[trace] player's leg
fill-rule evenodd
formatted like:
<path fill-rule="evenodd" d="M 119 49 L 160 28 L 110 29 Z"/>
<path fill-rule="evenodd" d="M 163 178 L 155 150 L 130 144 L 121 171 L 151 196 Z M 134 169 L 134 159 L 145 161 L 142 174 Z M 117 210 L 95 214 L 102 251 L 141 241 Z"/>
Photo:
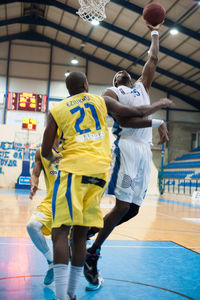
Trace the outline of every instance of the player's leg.
<path fill-rule="evenodd" d="M 34 219 L 30 219 L 30 220 L 27 224 L 27 230 L 30 237 L 32 241 L 37 248 L 44 256 L 49 264 L 53 262 L 53 259 L 51 251 L 47 243 L 43 233 L 42 233 L 41 229 L 43 226 L 43 224 L 38 220 Z"/>
<path fill-rule="evenodd" d="M 138 170 L 137 175 L 134 179 L 134 192 L 132 202 L 130 205 L 130 208 L 126 215 L 123 217 L 117 226 L 125 222 L 126 222 L 136 216 L 139 212 L 140 207 L 146 195 L 147 189 L 149 184 L 151 168 L 151 162 L 152 154 L 150 149 L 149 146 L 143 145 L 144 144 L 140 145 L 139 145 L 142 158 L 142 161 L 139 169 Z"/>
<path fill-rule="evenodd" d="M 97 263 L 100 256 L 101 247 L 103 243 L 106 239 L 123 217 L 128 211 L 130 206 L 130 203 L 129 203 L 116 199 L 116 204 L 114 208 L 104 217 L 104 226 L 99 232 L 92 246 L 93 247 L 88 248 L 84 266 L 84 273 L 86 278 L 90 283 L 94 285 L 98 285 L 99 275 L 97 268 Z"/>
<path fill-rule="evenodd" d="M 139 206 L 134 203 L 130 203 L 130 206 L 128 211 L 117 224 L 115 227 L 120 225 L 125 222 L 126 222 L 136 216 L 139 212 L 139 210 L 140 206 Z M 88 238 L 92 237 L 101 230 L 100 229 L 100 228 L 93 227 L 89 229 L 87 235 Z"/>
<path fill-rule="evenodd" d="M 117 155 L 116 155 L 112 169 L 110 181 L 108 187 L 108 194 L 115 194 L 116 198 L 116 203 L 114 207 L 104 218 L 104 226 L 99 232 L 92 246 L 88 250 L 87 248 L 88 253 L 86 257 L 84 268 L 84 273 L 86 278 L 91 284 L 95 282 L 98 273 L 97 271 L 97 262 L 100 255 L 101 246 L 105 240 L 113 230 L 120 222 L 124 216 L 128 213 L 132 199 L 133 190 L 131 184 L 132 186 L 132 180 L 136 175 L 137 171 L 136 169 L 139 161 L 135 160 L 135 165 L 133 166 L 129 162 L 129 158 L 133 151 L 131 146 L 133 145 L 128 142 L 121 145 L 126 148 L 123 149 L 123 155 L 120 156 L 120 161 Z"/>
<path fill-rule="evenodd" d="M 97 268 L 97 263 L 100 256 L 101 247 L 103 243 L 106 239 L 123 217 L 128 212 L 130 205 L 130 203 L 116 199 L 116 203 L 114 208 L 104 217 L 104 226 L 99 232 L 92 246 L 88 249 L 84 266 L 84 273 L 86 278 L 90 283 L 94 285 L 98 285 L 99 278 L 99 274 Z"/>
<path fill-rule="evenodd" d="M 130 203 L 130 207 L 128 211 L 123 217 L 120 221 L 116 226 L 118 226 L 125 222 L 129 221 L 131 219 L 136 216 L 139 212 L 140 206 L 134 203 Z"/>
<path fill-rule="evenodd" d="M 68 242 L 68 237 L 70 226 L 74 224 L 83 226 L 83 209 L 84 189 L 80 188 L 81 184 L 82 176 L 76 175 L 71 173 L 61 172 L 59 171 L 57 179 L 55 183 L 52 202 L 53 227 L 52 231 L 52 235 L 54 254 L 54 272 L 55 276 L 56 298 L 62 300 L 71 299 L 75 299 L 74 295 L 84 260 L 85 252 L 86 235 L 88 228 L 83 228 L 78 230 L 76 234 L 77 229 L 72 231 L 75 235 L 73 243 L 73 248 L 71 261 L 72 267 L 70 271 L 70 279 L 68 276 L 69 249 Z M 69 279 L 69 291 L 70 295 L 67 295 L 68 277 Z M 86 190 L 89 185 L 85 185 Z M 73 294 L 73 298 L 69 296 Z"/>
<path fill-rule="evenodd" d="M 100 200 L 105 190 L 107 179 L 108 181 L 108 175 L 107 173 L 105 174 L 101 174 L 95 175 L 95 183 L 88 184 L 90 183 L 90 178 L 92 177 L 89 177 L 87 186 L 91 186 L 90 190 L 87 191 L 89 192 L 85 195 L 84 208 L 84 218 L 83 223 L 84 225 L 89 227 L 93 226 L 97 228 L 102 228 L 103 224 L 103 220 L 102 213 L 100 206 Z M 94 263 L 91 268 L 87 263 L 84 266 L 84 272 L 86 279 L 94 285 L 96 285 L 92 287 L 93 290 L 99 288 L 102 282 L 102 278 L 100 277 L 96 267 Z M 92 260 L 94 259 L 98 259 L 98 254 L 94 253 L 96 254 L 92 255 Z M 85 288 L 90 290 L 90 285 Z M 86 255 L 86 260 L 88 257 L 88 255 Z"/>
<path fill-rule="evenodd" d="M 73 299 L 75 297 L 75 293 L 78 285 L 81 274 L 82 274 L 83 268 L 86 252 L 86 243 L 88 227 L 77 226 L 73 226 L 73 235 L 72 250 L 72 254 L 70 271 L 68 284 L 68 288 L 67 292 L 69 296 Z"/>
<path fill-rule="evenodd" d="M 52 240 L 53 244 L 54 260 L 54 277 L 55 283 L 56 299 L 65 300 L 67 299 L 67 294 L 68 272 L 69 253 L 68 244 L 68 239 L 69 229 L 70 227 L 63 225 L 61 227 L 52 229 Z"/>
<path fill-rule="evenodd" d="M 52 283 L 54 279 L 53 268 L 53 258 L 52 253 L 46 241 L 44 234 L 48 236 L 51 232 L 51 211 L 47 209 L 46 210 L 46 214 L 43 213 L 39 211 L 39 206 L 37 211 L 33 214 L 30 220 L 27 225 L 27 230 L 31 239 L 36 247 L 43 255 L 46 258 L 49 268 L 45 276 L 44 281 L 44 285 L 48 285 Z"/>
<path fill-rule="evenodd" d="M 104 226 L 99 232 L 97 238 L 96 238 L 94 243 L 91 248 L 88 249 L 88 252 L 93 253 L 97 252 L 96 251 L 96 249 L 100 249 L 103 243 L 113 230 L 114 229 L 116 225 L 118 225 L 121 220 L 128 212 L 130 207 L 130 203 L 116 199 L 116 203 L 114 207 L 104 218 Z"/>

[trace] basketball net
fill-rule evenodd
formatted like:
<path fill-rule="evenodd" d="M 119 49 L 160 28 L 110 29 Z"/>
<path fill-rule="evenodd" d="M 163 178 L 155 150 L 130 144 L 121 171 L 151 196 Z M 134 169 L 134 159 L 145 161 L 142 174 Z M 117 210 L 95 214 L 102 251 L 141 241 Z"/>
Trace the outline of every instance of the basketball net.
<path fill-rule="evenodd" d="M 29 160 L 29 149 L 33 148 L 37 148 L 40 145 L 41 141 L 41 135 L 37 133 L 33 132 L 31 132 L 28 130 L 23 130 L 15 132 L 15 135 L 13 145 L 14 149 L 18 150 L 19 152 L 20 148 L 23 152 L 23 159 L 28 160 Z"/>
<path fill-rule="evenodd" d="M 90 22 L 94 20 L 97 21 L 101 21 L 105 19 L 106 18 L 105 9 L 106 4 L 111 0 L 79 0 L 80 6 L 81 6 L 77 13 L 83 20 L 88 21 Z"/>

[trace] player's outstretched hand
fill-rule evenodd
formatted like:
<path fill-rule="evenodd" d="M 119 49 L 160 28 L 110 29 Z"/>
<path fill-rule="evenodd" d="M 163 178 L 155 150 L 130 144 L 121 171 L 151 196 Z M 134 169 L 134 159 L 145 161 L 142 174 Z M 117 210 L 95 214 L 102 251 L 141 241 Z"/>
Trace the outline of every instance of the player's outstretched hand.
<path fill-rule="evenodd" d="M 167 127 L 165 121 L 163 124 L 162 123 L 158 129 L 159 134 L 160 138 L 160 142 L 159 140 L 158 145 L 160 145 L 168 141 L 169 141 L 168 132 Z"/>
<path fill-rule="evenodd" d="M 157 30 L 158 31 L 163 23 L 165 22 L 163 20 L 163 22 L 155 26 L 152 25 L 146 22 L 147 27 L 151 30 L 149 31 Z"/>
<path fill-rule="evenodd" d="M 55 155 L 51 154 L 53 155 L 49 158 L 48 157 L 49 163 L 48 167 L 49 167 L 53 164 L 58 165 L 60 160 L 62 159 L 62 155 Z"/>
<path fill-rule="evenodd" d="M 31 182 L 30 180 L 31 186 L 30 193 L 29 197 L 31 201 L 32 200 L 34 195 L 35 195 L 36 192 L 38 188 L 39 178 L 36 176 L 32 175 L 31 178 Z"/>
<path fill-rule="evenodd" d="M 160 101 L 162 105 L 162 108 L 171 108 L 175 107 L 175 105 L 173 101 L 167 98 L 161 98 Z"/>

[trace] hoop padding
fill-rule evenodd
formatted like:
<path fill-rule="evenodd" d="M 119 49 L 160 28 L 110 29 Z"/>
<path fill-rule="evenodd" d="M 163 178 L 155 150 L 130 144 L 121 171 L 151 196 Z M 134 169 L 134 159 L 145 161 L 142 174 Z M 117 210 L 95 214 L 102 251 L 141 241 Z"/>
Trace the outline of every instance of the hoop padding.
<path fill-rule="evenodd" d="M 81 6 L 77 13 L 83 20 L 91 22 L 92 20 L 100 21 L 104 20 L 106 18 L 105 9 L 106 4 L 111 0 L 79 0 L 80 6 Z"/>

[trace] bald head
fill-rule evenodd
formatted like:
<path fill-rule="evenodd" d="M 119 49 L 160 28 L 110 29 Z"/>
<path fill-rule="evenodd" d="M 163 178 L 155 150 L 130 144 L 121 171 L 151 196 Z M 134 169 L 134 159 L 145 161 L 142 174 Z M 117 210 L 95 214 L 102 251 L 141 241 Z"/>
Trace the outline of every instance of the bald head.
<path fill-rule="evenodd" d="M 88 92 L 88 85 L 87 78 L 85 74 L 81 72 L 72 72 L 67 76 L 66 81 L 66 86 L 68 90 L 70 95 L 72 95 L 83 92 Z"/>

